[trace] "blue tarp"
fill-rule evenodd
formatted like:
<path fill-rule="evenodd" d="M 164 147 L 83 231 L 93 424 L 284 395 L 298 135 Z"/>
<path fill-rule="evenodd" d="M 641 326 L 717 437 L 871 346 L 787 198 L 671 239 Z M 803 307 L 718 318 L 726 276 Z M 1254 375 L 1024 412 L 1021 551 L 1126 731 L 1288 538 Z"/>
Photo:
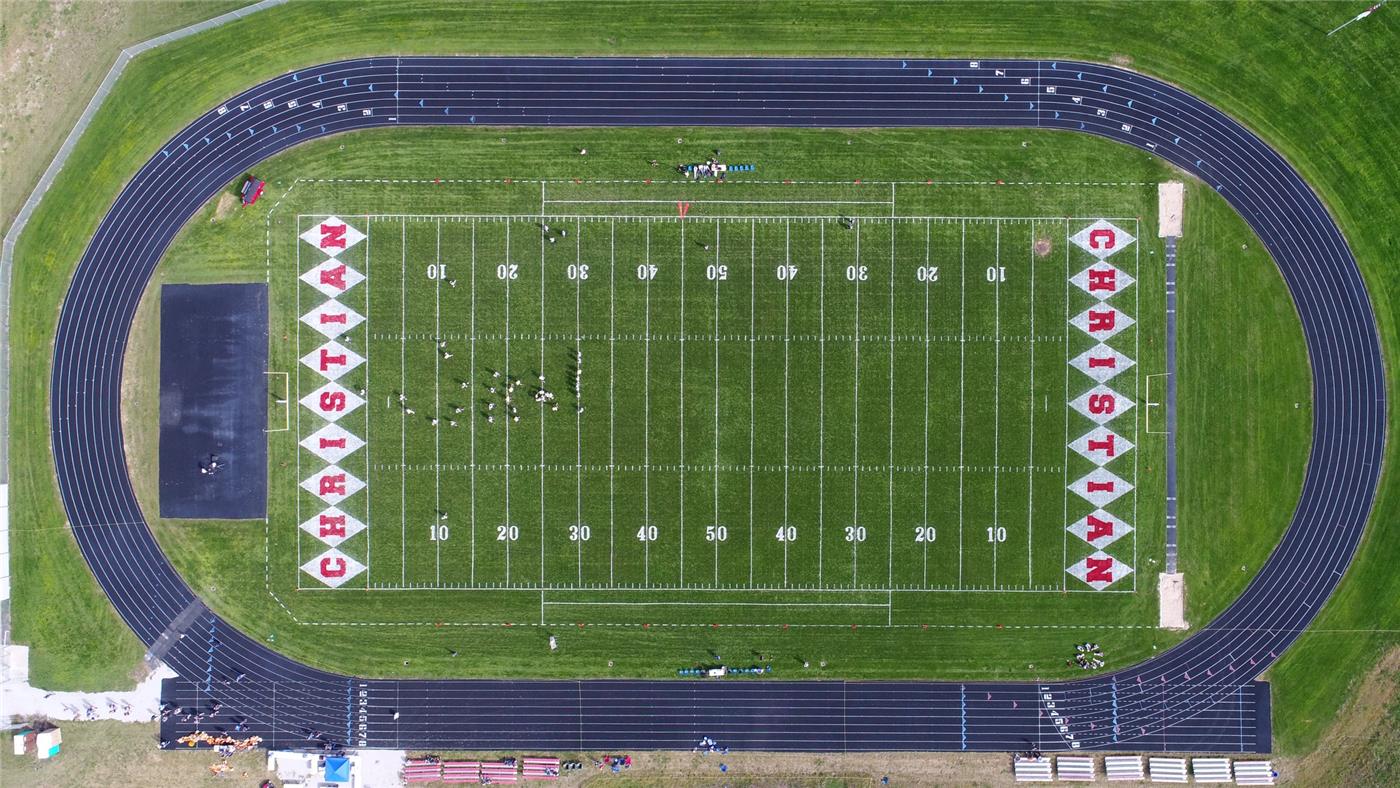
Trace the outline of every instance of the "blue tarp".
<path fill-rule="evenodd" d="M 328 782 L 349 782 L 351 768 L 350 763 L 347 758 L 341 757 L 331 757 L 326 759 L 325 766 L 324 779 Z"/>

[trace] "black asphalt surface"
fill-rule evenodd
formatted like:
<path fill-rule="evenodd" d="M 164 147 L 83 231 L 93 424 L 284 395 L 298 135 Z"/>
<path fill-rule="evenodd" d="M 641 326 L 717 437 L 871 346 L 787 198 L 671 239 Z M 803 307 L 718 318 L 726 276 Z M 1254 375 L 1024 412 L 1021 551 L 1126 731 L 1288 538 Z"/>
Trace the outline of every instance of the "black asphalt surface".
<path fill-rule="evenodd" d="M 159 503 L 162 518 L 261 519 L 267 515 L 267 407 L 268 303 L 266 283 L 249 284 L 163 285 L 161 292 Z"/>
<path fill-rule="evenodd" d="M 1355 261 L 1322 202 L 1284 159 L 1240 124 L 1178 88 L 1121 69 L 1071 62 L 775 59 L 387 58 L 323 64 L 259 84 L 192 123 L 140 170 L 109 211 L 81 261 L 60 315 L 52 379 L 53 449 L 63 502 L 82 552 L 126 623 L 149 645 L 175 621 L 193 621 L 164 655 L 181 677 L 167 688 L 184 705 L 222 703 L 221 713 L 199 727 L 230 727 L 235 716 L 273 745 L 289 746 L 315 739 L 355 745 L 549 750 L 687 747 L 706 734 L 733 748 L 827 751 L 909 749 L 1017 750 L 1037 743 L 1041 748 L 1268 751 L 1268 690 L 1253 681 L 1307 626 L 1347 569 L 1371 510 L 1380 472 L 1386 419 L 1384 377 L 1374 314 Z M 1296 303 L 1310 356 L 1315 400 L 1312 452 L 1298 507 L 1282 541 L 1242 594 L 1218 619 L 1157 658 L 1114 674 L 1051 684 L 749 682 L 364 681 L 325 673 L 276 654 L 204 610 L 180 617 L 195 598 L 162 554 L 138 508 L 123 459 L 119 412 L 121 362 L 133 313 L 156 263 L 185 220 L 216 192 L 275 152 L 324 134 L 393 124 L 472 124 L 516 125 L 921 126 L 1026 127 L 1083 131 L 1149 150 L 1211 184 L 1248 221 L 1273 255 Z M 170 724 L 166 736 L 191 728 Z"/>

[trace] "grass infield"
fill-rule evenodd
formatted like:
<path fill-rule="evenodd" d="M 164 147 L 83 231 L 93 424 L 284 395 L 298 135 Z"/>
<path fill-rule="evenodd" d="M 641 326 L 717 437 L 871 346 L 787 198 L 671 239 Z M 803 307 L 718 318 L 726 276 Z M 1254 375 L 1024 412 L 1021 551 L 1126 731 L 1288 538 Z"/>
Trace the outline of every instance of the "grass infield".
<path fill-rule="evenodd" d="M 156 532 L 176 564 L 231 621 L 314 664 L 378 675 L 664 675 L 722 654 L 731 664 L 770 655 L 780 675 L 1031 678 L 1065 674 L 1068 645 L 1095 638 L 1123 665 L 1176 641 L 1156 628 L 1155 576 L 1162 550 L 1161 436 L 1148 433 L 1147 376 L 1161 370 L 1162 250 L 1155 233 L 1156 183 L 1173 174 L 1148 157 L 1095 140 L 1054 133 L 740 130 L 428 130 L 374 132 L 312 143 L 268 162 L 269 193 L 256 210 L 205 208 L 170 250 L 158 281 L 272 280 L 273 332 L 273 398 L 294 401 L 325 382 L 298 361 L 322 340 L 296 319 L 321 297 L 292 278 L 321 253 L 296 237 L 332 212 L 369 235 L 338 257 L 370 277 L 341 300 L 369 318 L 342 341 L 370 360 L 341 381 L 369 401 L 342 422 L 369 443 L 341 465 L 370 485 L 344 506 L 371 527 L 343 547 L 370 569 L 335 591 L 297 568 L 326 548 L 295 526 L 323 508 L 295 485 L 322 464 L 295 443 L 322 425 L 307 409 L 270 404 L 272 476 L 269 524 L 160 522 Z M 1138 488 L 1109 507 L 1140 528 L 1108 549 L 1139 570 L 1099 594 L 1063 570 L 1091 550 L 1063 529 L 1065 514 L 1091 511 L 1064 488 L 1093 466 L 1064 445 L 1089 423 L 1064 405 L 1087 387 L 1065 361 L 1095 344 L 1066 321 L 1093 300 L 1065 280 L 1093 259 L 1065 239 L 1087 222 L 1064 217 L 1111 217 L 1140 240 L 1110 260 L 1140 280 L 1119 297 L 1138 323 L 1109 341 L 1140 363 L 1111 382 L 1140 404 L 1110 425 L 1138 447 L 1109 467 Z M 1271 416 L 1300 426 L 1273 433 L 1272 463 L 1245 469 L 1215 517 L 1222 539 L 1195 543 L 1182 562 L 1213 577 L 1191 600 L 1191 620 L 1206 620 L 1234 597 L 1272 544 L 1296 490 L 1263 483 L 1297 478 L 1308 414 L 1290 402 Z M 1198 419 L 1218 435 L 1265 394 L 1231 358 L 1250 321 L 1266 323 L 1255 349 L 1277 384 L 1306 404 L 1306 384 L 1285 372 L 1301 354 L 1291 312 L 1247 309 L 1183 326 L 1183 342 L 1215 371 L 1182 384 L 1221 401 Z M 1217 289 L 1268 292 L 1282 284 L 1246 229 L 1210 193 L 1192 188 L 1190 209 L 1203 228 L 1185 239 L 1182 253 L 1200 261 L 1199 298 Z M 713 147 L 762 166 L 752 183 L 694 184 L 646 162 L 700 159 Z M 127 397 L 129 456 L 154 462 L 155 392 L 135 384 Z M 128 359 L 128 382 L 154 379 L 157 299 L 146 298 Z M 492 368 L 535 385 L 541 368 L 561 410 L 544 410 L 522 389 L 506 459 L 506 403 Z M 1192 444 L 1208 464 L 1257 433 Z M 585 358 L 580 415 L 567 377 L 581 347 Z M 137 469 L 139 495 L 153 512 L 155 476 Z M 1020 183 L 995 184 L 1014 160 Z M 939 153 L 953 147 L 968 160 L 952 166 Z M 562 648 L 543 660 L 550 633 Z"/>
<path fill-rule="evenodd" d="M 1392 137 L 1400 117 L 1375 108 L 1393 105 L 1400 88 L 1384 57 L 1396 22 L 1384 12 L 1330 39 L 1323 33 L 1356 11 L 1345 4 L 1220 6 L 1215 4 L 1034 6 L 1003 3 L 991 14 L 984 3 L 733 6 L 703 2 L 657 9 L 640 29 L 631 4 L 494 4 L 475 7 L 469 25 L 454 8 L 429 4 L 293 4 L 160 50 L 133 63 L 20 240 L 14 281 L 12 467 L 15 639 L 35 646 L 31 675 L 46 686 L 101 688 L 122 682 L 140 650 L 92 583 L 72 581 L 82 565 L 58 506 L 47 449 L 47 368 L 55 315 L 70 272 L 105 208 L 131 173 L 190 118 L 248 84 L 311 62 L 392 51 L 435 53 L 778 54 L 1077 57 L 1117 62 L 1175 81 L 1255 127 L 1303 172 L 1334 211 L 1367 277 L 1390 361 L 1395 358 L 1394 283 L 1381 266 L 1395 244 L 1396 150 L 1373 141 Z M 1195 548 L 1243 554 L 1258 540 L 1258 529 L 1222 527 L 1221 522 L 1286 522 L 1293 493 L 1277 486 L 1297 477 L 1303 428 L 1286 428 L 1301 364 L 1292 309 L 1263 250 L 1252 243 L 1235 258 L 1197 249 L 1202 265 L 1182 267 L 1183 321 L 1196 309 L 1210 311 L 1212 320 L 1182 324 L 1182 383 L 1205 372 L 1221 377 L 1218 391 L 1182 392 L 1182 465 L 1202 470 L 1182 480 L 1183 562 Z M 1294 751 L 1310 747 L 1345 696 L 1349 684 L 1395 637 L 1394 611 L 1373 602 L 1394 596 L 1398 576 L 1389 569 L 1397 530 L 1373 526 L 1347 579 L 1318 621 L 1274 670 L 1277 746 Z M 1214 607 L 1239 592 L 1249 571 L 1204 561 L 1186 570 L 1216 573 L 1189 602 Z M 1227 208 L 1200 198 L 1197 188 L 1187 202 L 1205 208 L 1191 220 L 1220 226 L 1232 249 L 1253 239 Z M 236 275 L 257 276 L 253 261 L 222 251 L 217 269 L 182 276 L 209 281 Z M 190 552 L 180 565 L 236 607 L 241 602 Z M 1383 484 L 1374 523 L 1395 523 L 1396 486 Z M 941 151 L 938 169 L 978 166 L 961 144 Z M 1033 162 L 1011 158 L 983 163 L 977 174 L 1031 170 Z M 575 176 L 557 164 L 535 161 L 529 174 L 551 177 Z M 349 633 L 323 641 L 330 651 L 357 644 Z M 196 538 L 160 529 L 167 546 Z M 232 529 L 220 536 L 244 543 L 244 533 Z M 250 552 L 260 547 L 261 534 L 245 539 Z"/>

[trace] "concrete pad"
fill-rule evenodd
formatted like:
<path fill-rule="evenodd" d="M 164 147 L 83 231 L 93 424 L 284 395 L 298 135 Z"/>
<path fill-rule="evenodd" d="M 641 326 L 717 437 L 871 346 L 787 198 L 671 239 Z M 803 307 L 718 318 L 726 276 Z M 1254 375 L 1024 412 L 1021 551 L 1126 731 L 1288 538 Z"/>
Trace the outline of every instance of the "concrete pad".
<path fill-rule="evenodd" d="M 1159 573 L 1159 628 L 1183 630 L 1189 627 L 1184 617 L 1184 598 L 1185 594 L 1184 573 Z"/>
<path fill-rule="evenodd" d="M 1159 198 L 1159 237 L 1182 237 L 1182 222 L 1184 195 L 1184 185 L 1180 182 L 1165 182 L 1159 184 L 1158 194 Z"/>
<path fill-rule="evenodd" d="M 7 678 L 0 687 L 0 706 L 3 710 L 3 719 L 45 717 L 51 720 L 92 720 L 99 719 L 132 722 L 148 722 L 159 718 L 161 681 L 177 674 L 163 663 L 133 690 L 106 692 L 50 692 L 28 685 L 28 647 L 7 644 L 4 648 L 4 658 L 9 667 Z"/>

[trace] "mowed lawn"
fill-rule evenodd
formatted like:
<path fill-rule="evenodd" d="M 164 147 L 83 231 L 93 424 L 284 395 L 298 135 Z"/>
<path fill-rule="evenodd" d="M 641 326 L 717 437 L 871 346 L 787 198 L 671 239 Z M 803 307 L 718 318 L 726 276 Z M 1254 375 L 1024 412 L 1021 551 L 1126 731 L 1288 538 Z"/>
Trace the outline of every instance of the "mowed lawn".
<path fill-rule="evenodd" d="M 1063 588 L 1067 356 L 1094 344 L 1067 329 L 1066 265 L 1093 262 L 1083 251 L 1065 254 L 1066 220 L 784 219 L 706 218 L 706 211 L 744 209 L 736 201 L 713 207 L 700 198 L 687 220 L 544 217 L 521 219 L 352 218 L 371 239 L 335 257 L 369 272 L 369 283 L 344 297 L 368 312 L 368 321 L 337 341 L 357 346 L 371 361 L 340 379 L 348 389 L 367 389 L 368 405 L 336 422 L 371 437 L 369 451 L 339 463 L 369 482 L 368 571 L 350 586 L 401 588 L 901 589 L 1059 591 Z M 326 382 L 317 371 L 302 367 L 294 399 Z M 297 355 L 313 352 L 321 336 L 303 328 Z M 320 418 L 300 410 L 303 435 L 320 428 Z M 1037 236 L 1053 245 L 1038 262 L 1031 249 Z M 742 202 L 745 187 L 733 183 L 725 196 Z M 701 619 L 752 619 L 721 610 Z M 303 476 L 319 465 L 302 455 Z M 1131 354 L 1136 336 L 1117 337 Z M 759 620 L 786 620 L 777 610 Z"/>
<path fill-rule="evenodd" d="M 1067 384 L 1079 395 L 1088 381 L 1064 362 L 1094 343 L 1065 321 L 1093 301 L 1065 282 L 1064 270 L 1092 259 L 1065 244 L 1066 216 L 1114 217 L 1140 240 L 1111 261 L 1143 277 L 1123 294 L 1123 308 L 1141 322 L 1110 341 L 1140 363 L 1111 383 L 1120 388 L 1160 371 L 1161 245 L 1154 233 L 1156 181 L 1173 176 L 1147 157 L 1097 141 L 1056 134 L 684 130 L 508 131 L 504 160 L 499 132 L 382 131 L 311 144 L 266 164 L 270 201 L 217 219 L 212 205 L 191 223 L 166 258 L 161 281 L 273 280 L 273 369 L 299 371 L 303 395 L 324 381 L 295 360 L 321 343 L 297 318 L 321 296 L 290 278 L 321 254 L 296 236 L 316 218 L 336 213 L 369 235 L 339 257 L 371 277 L 342 299 L 370 319 L 342 340 L 370 360 L 341 381 L 370 402 L 344 420 L 370 443 L 341 464 L 371 486 L 342 505 L 371 526 L 344 549 L 371 569 L 336 591 L 297 569 L 325 548 L 294 528 L 321 508 L 294 484 L 320 465 L 294 442 L 321 422 L 272 402 L 272 444 L 272 519 L 265 524 L 161 522 L 156 531 L 177 566 L 231 621 L 318 665 L 378 675 L 435 675 L 664 676 L 719 654 L 734 665 L 764 653 L 784 676 L 800 675 L 803 657 L 826 676 L 1065 676 L 1066 647 L 1090 637 L 1123 665 L 1176 641 L 1156 628 L 1155 576 L 1162 551 L 1160 437 L 1146 433 L 1151 407 L 1141 404 L 1110 425 L 1139 446 L 1110 468 L 1129 481 L 1138 454 L 1137 531 L 1107 549 L 1139 569 L 1103 594 L 1091 592 L 1063 568 L 1090 550 L 1062 528 L 1077 504 L 1064 485 L 1093 466 L 1065 449 L 1063 436 L 1090 424 L 1064 407 Z M 1238 592 L 1240 551 L 1260 561 L 1278 535 L 1252 513 L 1297 496 L 1295 483 L 1262 469 L 1228 494 L 1241 513 L 1216 519 L 1220 534 L 1240 534 L 1225 550 L 1205 541 L 1182 557 L 1215 569 L 1219 591 L 1192 598 L 1193 621 L 1204 621 Z M 1268 259 L 1236 260 L 1251 234 L 1207 191 L 1187 197 L 1206 223 L 1194 253 L 1234 290 L 1282 292 Z M 520 423 L 511 422 L 510 515 L 505 514 L 505 423 L 483 420 L 493 368 L 536 385 L 540 360 L 561 410 L 542 412 L 524 387 Z M 1201 424 L 1237 424 L 1251 388 L 1226 341 L 1190 349 L 1217 371 L 1182 383 L 1222 402 Z M 693 184 L 645 162 L 702 159 L 712 147 L 760 164 L 759 183 Z M 642 219 L 547 219 L 556 242 L 543 240 L 540 186 L 522 174 L 546 177 L 546 215 L 638 214 Z M 1200 325 L 1207 339 L 1242 334 L 1243 310 Z M 897 221 L 889 221 L 889 179 L 912 171 L 938 177 L 896 186 Z M 983 173 L 1008 171 L 1014 165 L 1034 187 L 999 187 Z M 964 459 L 962 548 L 957 541 L 959 434 Z M 799 187 L 766 176 L 811 173 L 835 182 Z M 155 421 L 154 400 L 136 397 L 126 417 Z M 584 351 L 580 415 L 567 375 Z M 1044 217 L 1028 221 L 922 220 L 915 217 Z M 1298 345 L 1274 347 L 1282 379 Z M 776 221 L 770 200 L 788 203 L 797 219 Z M 1211 464 L 1226 443 L 1193 443 Z M 452 587 L 447 590 L 363 590 L 365 585 Z M 674 590 L 606 590 L 610 580 Z M 950 166 L 939 155 L 955 146 L 967 161 Z M 864 542 L 846 542 L 846 526 L 866 528 Z M 929 351 L 929 405 L 924 409 L 924 349 Z M 1132 494 L 1109 507 L 1129 520 Z M 986 527 L 1006 527 L 1006 542 L 989 542 Z M 1045 239 L 1052 254 L 1034 258 L 1031 240 Z M 1033 396 L 1028 337 L 1037 336 Z M 793 542 L 776 539 L 783 523 L 798 528 Z M 542 661 L 549 633 L 564 646 Z M 987 269 L 1006 267 L 1006 282 L 989 282 Z M 690 203 L 685 222 L 676 221 L 676 199 Z M 1278 450 L 1302 461 L 1302 441 Z M 569 278 L 570 266 L 588 265 L 587 279 Z M 916 542 L 922 526 L 933 526 L 934 542 Z M 797 266 L 795 278 L 779 280 L 778 266 Z"/>

